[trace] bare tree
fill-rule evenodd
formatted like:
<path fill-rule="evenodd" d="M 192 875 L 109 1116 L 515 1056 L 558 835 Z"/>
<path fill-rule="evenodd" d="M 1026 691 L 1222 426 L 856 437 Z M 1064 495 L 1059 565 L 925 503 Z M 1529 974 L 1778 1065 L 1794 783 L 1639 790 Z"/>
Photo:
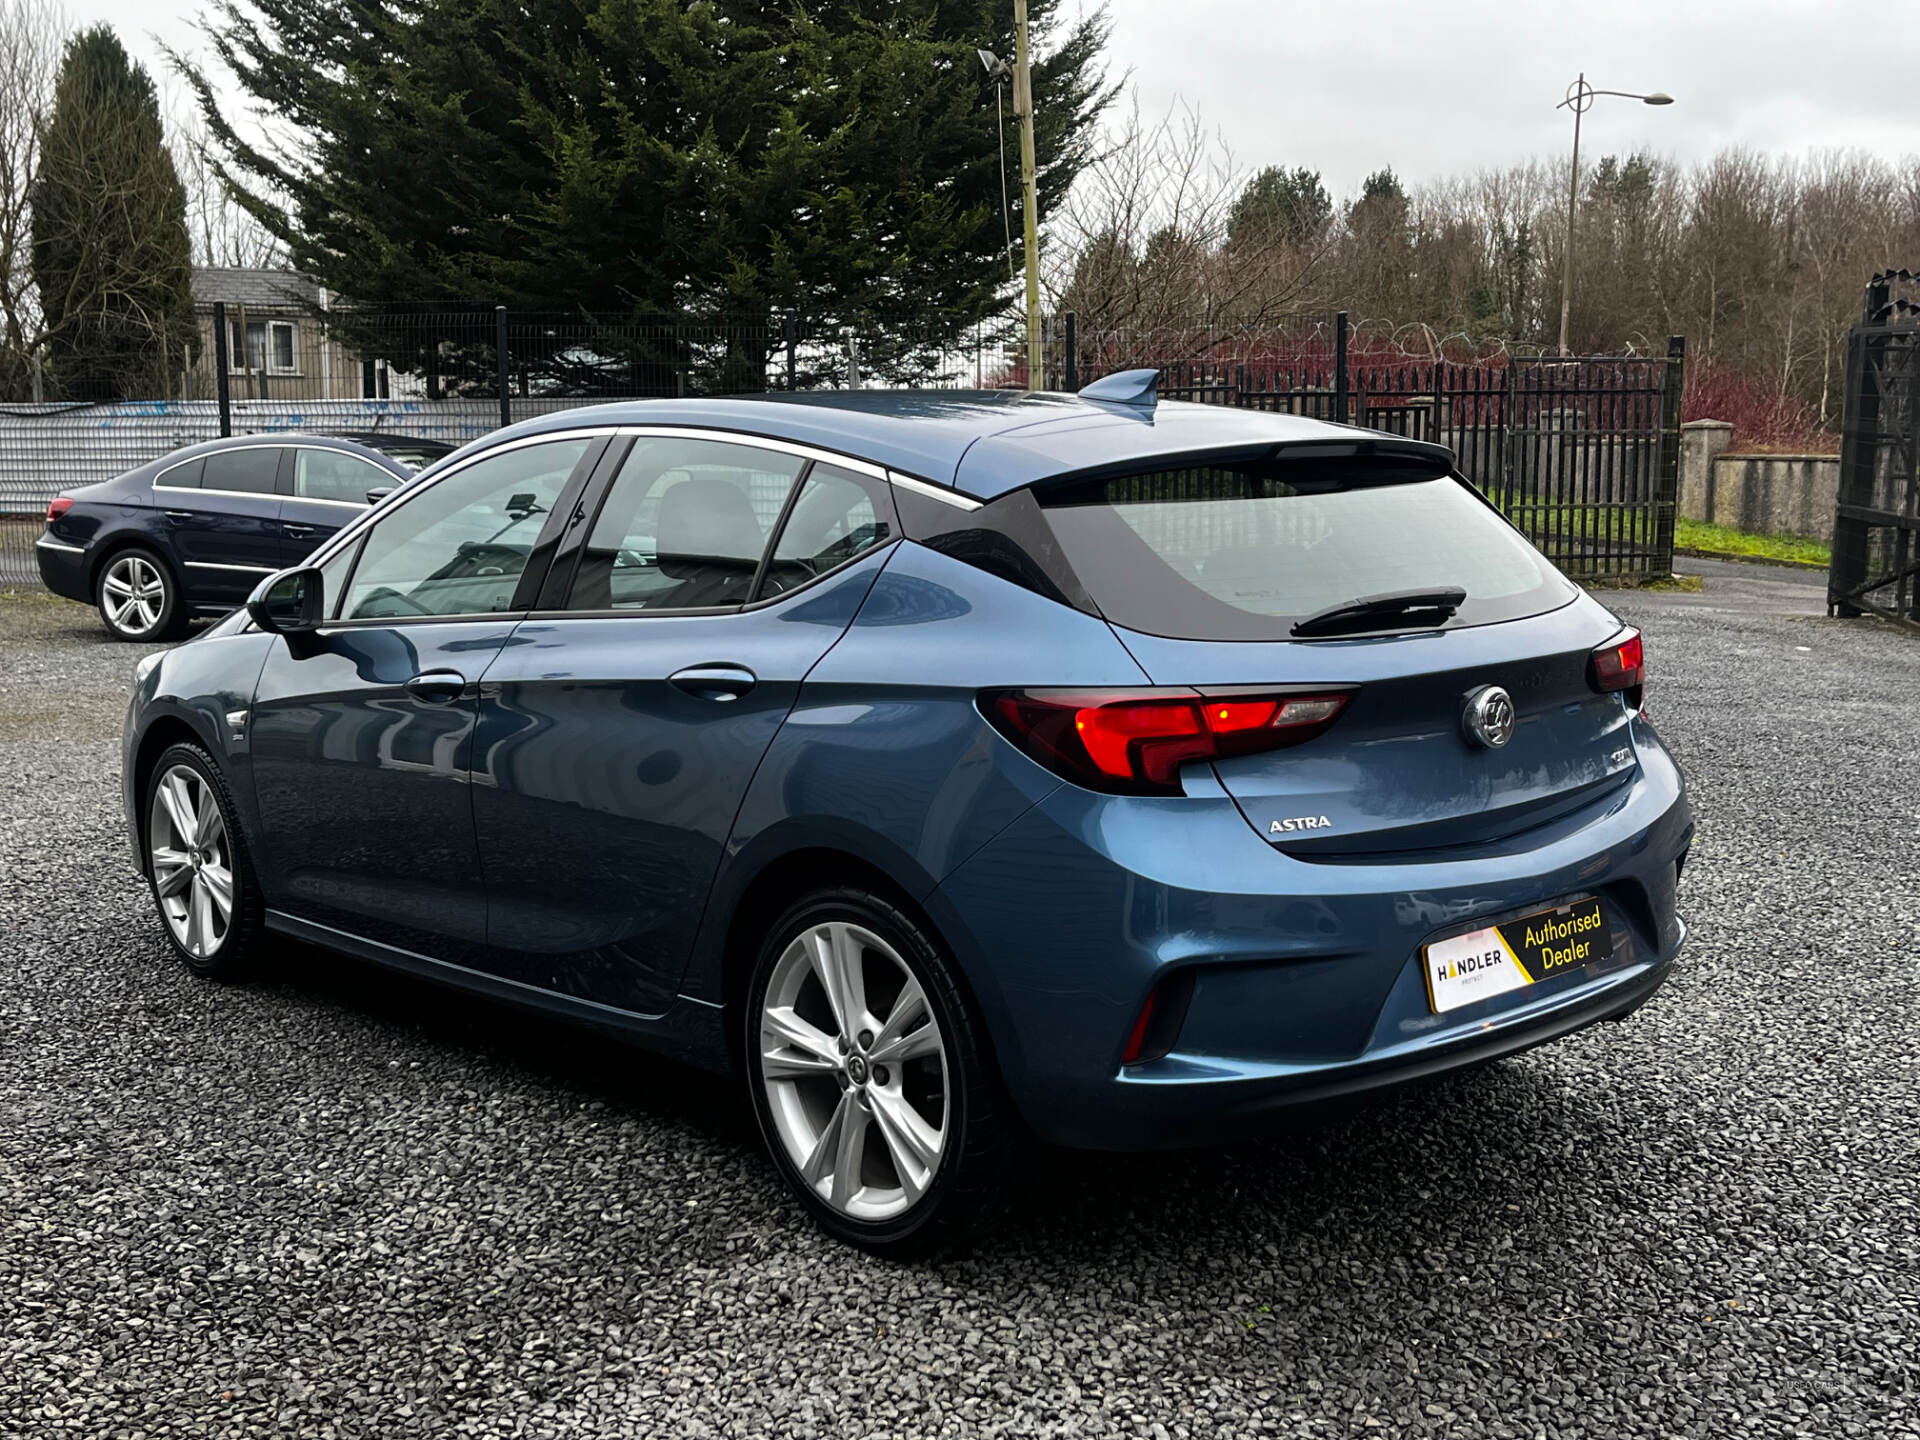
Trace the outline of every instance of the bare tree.
<path fill-rule="evenodd" d="M 270 268 L 286 264 L 284 247 L 254 216 L 236 201 L 209 146 L 204 118 L 198 106 L 190 103 L 171 107 L 170 124 L 175 165 L 186 191 L 188 227 L 196 265 L 217 267 Z"/>
<path fill-rule="evenodd" d="M 41 314 L 32 277 L 29 192 L 38 164 L 39 146 L 68 25 L 56 0 L 0 0 L 0 329 L 0 393 L 11 398 L 28 398 L 33 394 L 32 357 L 42 341 Z"/>

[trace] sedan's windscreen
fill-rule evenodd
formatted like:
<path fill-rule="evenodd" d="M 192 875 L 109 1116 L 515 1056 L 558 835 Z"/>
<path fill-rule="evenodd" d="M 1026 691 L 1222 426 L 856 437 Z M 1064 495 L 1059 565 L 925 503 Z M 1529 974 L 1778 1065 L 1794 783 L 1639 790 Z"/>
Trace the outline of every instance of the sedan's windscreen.
<path fill-rule="evenodd" d="M 1460 483 L 1423 461 L 1376 458 L 1280 459 L 1226 465 L 1210 464 L 1041 488 L 1038 497 L 1069 565 L 1101 612 L 1116 624 L 1165 637 L 1217 640 L 1284 640 L 1297 622 L 1365 597 L 1462 588 L 1467 595 L 1447 624 L 1470 625 L 1538 613 L 1571 600 L 1574 590 L 1529 544 Z M 1357 630 L 1405 628 L 1387 615 Z"/>

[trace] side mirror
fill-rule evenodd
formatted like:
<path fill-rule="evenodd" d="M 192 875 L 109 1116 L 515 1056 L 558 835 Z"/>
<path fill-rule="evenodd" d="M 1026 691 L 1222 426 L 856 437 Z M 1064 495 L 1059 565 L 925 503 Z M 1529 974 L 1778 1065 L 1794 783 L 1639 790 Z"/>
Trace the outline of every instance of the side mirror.
<path fill-rule="evenodd" d="M 263 580 L 245 603 L 248 614 L 258 628 L 269 633 L 291 635 L 311 631 L 318 627 L 323 615 L 323 576 L 317 567 L 306 566 L 282 571 Z"/>
<path fill-rule="evenodd" d="M 365 492 L 366 503 L 370 506 L 376 506 L 396 492 L 399 487 L 390 485 L 370 489 Z"/>

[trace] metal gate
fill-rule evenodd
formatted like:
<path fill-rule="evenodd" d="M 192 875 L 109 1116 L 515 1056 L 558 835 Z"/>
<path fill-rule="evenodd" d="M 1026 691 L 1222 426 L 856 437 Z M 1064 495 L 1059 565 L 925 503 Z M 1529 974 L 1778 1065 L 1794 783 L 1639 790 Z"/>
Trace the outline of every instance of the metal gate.
<path fill-rule="evenodd" d="M 1875 275 L 1868 285 L 1861 323 L 1850 330 L 1841 460 L 1828 594 L 1829 612 L 1846 616 L 1870 612 L 1910 625 L 1920 624 L 1920 307 L 1893 295 L 1893 287 L 1912 288 L 1920 279 L 1904 269 Z"/>
<path fill-rule="evenodd" d="M 1680 406 L 1685 341 L 1673 336 L 1664 357 L 1504 357 L 1472 364 L 1348 357 L 1341 315 L 1331 356 L 1289 364 L 1188 361 L 1162 367 L 1161 396 L 1344 421 L 1446 446 L 1455 452 L 1462 473 L 1564 571 L 1584 577 L 1657 578 L 1671 573 L 1678 478 Z"/>

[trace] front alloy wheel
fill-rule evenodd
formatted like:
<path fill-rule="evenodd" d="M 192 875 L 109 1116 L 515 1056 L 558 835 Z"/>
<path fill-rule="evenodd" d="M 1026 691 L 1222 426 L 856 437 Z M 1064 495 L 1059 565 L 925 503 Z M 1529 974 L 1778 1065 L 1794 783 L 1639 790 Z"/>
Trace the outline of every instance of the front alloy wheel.
<path fill-rule="evenodd" d="M 1000 1191 L 1004 1162 L 1014 1130 L 982 1029 L 944 954 L 920 924 L 880 897 L 859 891 L 834 891 L 801 902 L 772 929 L 756 970 L 745 1037 L 756 1114 L 778 1167 L 822 1225 L 841 1238 L 883 1253 L 905 1256 L 952 1242 L 978 1223 Z"/>
<path fill-rule="evenodd" d="M 178 944 L 191 958 L 206 960 L 218 953 L 233 925 L 234 879 L 225 824 L 211 787 L 193 768 L 179 763 L 160 776 L 149 818 L 149 848 L 155 894 L 164 918 Z"/>
<path fill-rule="evenodd" d="M 174 950 L 193 971 L 225 980 L 245 973 L 260 932 L 262 909 L 243 835 L 238 830 L 231 796 L 211 756 L 194 744 L 171 745 L 158 759 L 147 788 L 146 823 L 147 868 L 155 902 Z"/>

